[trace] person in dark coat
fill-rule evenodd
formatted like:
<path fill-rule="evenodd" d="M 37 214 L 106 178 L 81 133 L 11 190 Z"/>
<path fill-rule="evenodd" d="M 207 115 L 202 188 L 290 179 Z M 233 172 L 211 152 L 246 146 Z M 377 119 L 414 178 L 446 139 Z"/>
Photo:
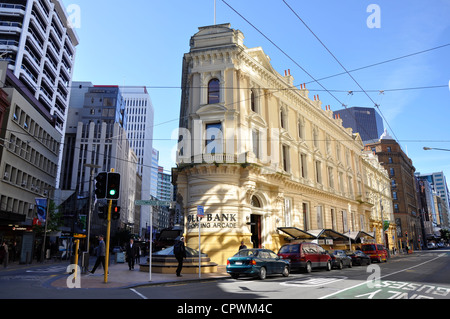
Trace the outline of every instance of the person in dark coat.
<path fill-rule="evenodd" d="M 129 270 L 134 270 L 135 259 L 136 255 L 137 247 L 134 243 L 134 240 L 131 238 L 129 243 L 127 244 L 126 249 L 126 257 L 128 262 Z"/>
<path fill-rule="evenodd" d="M 94 274 L 97 268 L 100 264 L 101 263 L 103 267 L 104 271 L 106 269 L 105 264 L 106 248 L 103 235 L 100 235 L 99 238 L 99 245 L 97 248 L 97 257 L 96 262 L 93 269 L 90 271 L 88 271 L 92 274 Z"/>
<path fill-rule="evenodd" d="M 174 249 L 174 255 L 178 262 L 178 266 L 176 270 L 176 274 L 178 277 L 182 277 L 181 272 L 183 265 L 183 258 L 186 258 L 186 250 L 184 242 L 184 237 L 181 237 L 179 241 L 175 244 Z"/>

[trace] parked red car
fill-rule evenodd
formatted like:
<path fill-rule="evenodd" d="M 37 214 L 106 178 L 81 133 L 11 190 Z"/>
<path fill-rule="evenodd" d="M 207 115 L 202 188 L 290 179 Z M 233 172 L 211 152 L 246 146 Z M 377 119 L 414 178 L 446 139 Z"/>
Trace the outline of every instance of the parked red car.
<path fill-rule="evenodd" d="M 383 245 L 374 243 L 366 243 L 368 244 L 363 244 L 361 245 L 361 249 L 364 253 L 370 257 L 371 261 L 376 261 L 380 262 L 382 261 L 387 262 L 387 251 Z"/>
<path fill-rule="evenodd" d="M 304 270 L 309 273 L 315 268 L 326 268 L 326 270 L 330 271 L 332 267 L 332 261 L 330 256 L 325 249 L 318 245 L 313 243 L 301 242 L 303 243 L 292 243 L 284 245 L 279 249 L 278 255 L 285 259 L 289 259 L 290 261 L 291 270 L 299 269 Z"/>

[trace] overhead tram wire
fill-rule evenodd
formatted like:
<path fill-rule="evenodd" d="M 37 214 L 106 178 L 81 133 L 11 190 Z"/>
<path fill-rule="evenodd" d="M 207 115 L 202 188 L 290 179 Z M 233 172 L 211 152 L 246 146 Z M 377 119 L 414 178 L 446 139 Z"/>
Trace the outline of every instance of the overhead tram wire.
<path fill-rule="evenodd" d="M 343 103 L 335 96 L 330 92 L 316 79 L 304 68 L 298 63 L 267 36 L 247 19 L 236 10 L 224 0 L 221 1 L 225 4 L 233 11 L 238 15 L 251 26 L 267 40 L 273 45 L 289 59 L 312 79 L 318 84 L 326 91 L 337 101 L 342 105 Z"/>
<path fill-rule="evenodd" d="M 260 30 L 255 26 L 247 19 L 237 11 L 230 5 L 224 0 L 222 0 L 228 7 L 238 15 L 251 26 L 266 39 L 273 45 L 289 59 L 297 66 L 316 82 L 318 84 L 341 105 L 347 109 L 347 106 L 342 102 L 333 94 L 327 89 L 316 79 L 304 68 L 291 57 L 275 43 Z M 349 113 L 354 119 L 356 122 L 356 119 L 353 114 Z M 364 126 L 362 126 L 366 133 L 368 134 Z"/>
<path fill-rule="evenodd" d="M 320 39 L 314 32 L 304 21 L 292 8 L 285 0 L 282 0 L 285 4 L 294 14 L 304 25 L 313 35 L 319 42 L 336 61 L 344 70 L 348 75 L 357 85 L 365 94 L 372 102 L 377 109 L 378 109 L 386 123 L 390 129 L 392 134 L 395 136 L 396 140 L 398 140 L 393 130 L 390 126 L 388 122 L 381 111 L 378 104 L 373 100 L 370 96 L 362 87 L 344 66 L 337 58 Z"/>

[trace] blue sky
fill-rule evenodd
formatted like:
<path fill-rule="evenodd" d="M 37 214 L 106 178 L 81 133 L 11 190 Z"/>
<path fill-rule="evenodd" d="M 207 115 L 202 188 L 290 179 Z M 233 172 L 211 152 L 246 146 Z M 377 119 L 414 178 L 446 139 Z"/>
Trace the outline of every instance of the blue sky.
<path fill-rule="evenodd" d="M 216 0 L 216 23 L 230 23 L 232 28 L 241 30 L 245 37 L 244 44 L 248 47 L 261 47 L 270 58 L 273 67 L 281 74 L 289 68 L 296 86 L 306 82 L 311 96 L 319 94 L 324 106 L 330 104 L 332 110 L 342 109 L 342 105 L 372 107 L 377 104 L 389 133 L 398 141 L 411 159 L 417 171 L 424 173 L 442 171 L 450 179 L 450 151 L 423 151 L 424 146 L 450 150 L 450 131 L 448 127 L 450 115 L 450 0 L 400 0 L 396 1 L 382 0 L 323 0 L 319 1 L 285 0 Z M 147 86 L 155 110 L 154 147 L 160 151 L 160 164 L 168 171 L 173 164 L 171 151 L 176 142 L 171 140 L 171 134 L 178 126 L 181 91 L 181 70 L 183 54 L 189 52 L 189 39 L 198 31 L 198 27 L 214 24 L 214 0 L 131 0 L 126 2 L 117 0 L 62 0 L 66 6 L 75 5 L 79 8 L 79 24 L 76 29 L 80 42 L 77 51 L 73 80 L 112 85 Z M 312 81 L 332 75 L 359 68 L 441 46 L 441 48 L 356 71 L 351 73 L 354 80 L 346 74 L 319 81 L 321 85 Z M 341 63 L 343 68 L 305 26 L 293 12 L 300 17 Z M 377 4 L 377 10 L 367 10 L 370 4 Z M 377 23 L 376 27 L 370 28 L 367 21 Z"/>

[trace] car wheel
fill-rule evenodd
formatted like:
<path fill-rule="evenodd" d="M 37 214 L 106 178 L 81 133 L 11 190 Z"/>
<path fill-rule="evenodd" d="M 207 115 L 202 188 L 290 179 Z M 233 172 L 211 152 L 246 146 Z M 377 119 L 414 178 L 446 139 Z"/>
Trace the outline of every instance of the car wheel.
<path fill-rule="evenodd" d="M 266 269 L 265 267 L 261 267 L 259 275 L 259 278 L 262 280 L 266 279 L 266 275 L 267 275 Z"/>
<path fill-rule="evenodd" d="M 327 271 L 331 271 L 332 268 L 331 263 L 329 260 L 327 263 L 326 269 Z"/>
<path fill-rule="evenodd" d="M 234 279 L 238 279 L 239 275 L 240 274 L 231 274 L 231 277 Z"/>
<path fill-rule="evenodd" d="M 282 271 L 282 275 L 285 277 L 288 277 L 290 272 L 289 269 L 290 268 L 286 265 L 284 268 L 283 273 Z"/>
<path fill-rule="evenodd" d="M 305 269 L 307 273 L 311 273 L 312 269 L 311 262 L 308 261 L 306 265 Z"/>
<path fill-rule="evenodd" d="M 343 263 L 344 262 L 340 261 L 338 267 L 339 270 L 342 270 L 343 268 Z"/>
<path fill-rule="evenodd" d="M 348 267 L 351 268 L 352 268 L 353 264 L 353 261 L 349 261 L 349 263 Z"/>

